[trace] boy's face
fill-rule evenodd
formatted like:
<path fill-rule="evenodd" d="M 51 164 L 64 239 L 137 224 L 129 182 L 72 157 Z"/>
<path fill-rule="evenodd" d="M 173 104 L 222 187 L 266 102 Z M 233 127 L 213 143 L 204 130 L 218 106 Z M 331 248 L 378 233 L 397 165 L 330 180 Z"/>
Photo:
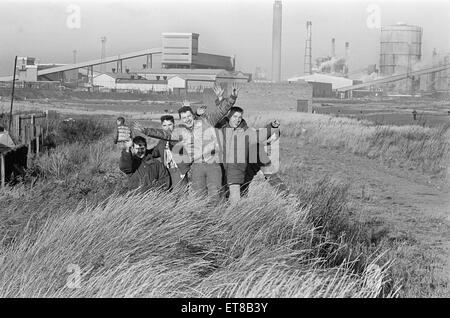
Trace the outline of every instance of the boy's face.
<path fill-rule="evenodd" d="M 167 131 L 172 132 L 174 128 L 174 125 L 172 121 L 168 120 L 164 120 L 161 125 L 163 130 Z"/>
<path fill-rule="evenodd" d="M 139 158 L 143 158 L 145 154 L 146 150 L 146 145 L 142 143 L 133 143 L 133 154 Z"/>
<path fill-rule="evenodd" d="M 193 114 L 189 111 L 185 112 L 180 114 L 180 118 L 183 123 L 184 124 L 189 128 L 193 127 L 194 121 Z"/>
<path fill-rule="evenodd" d="M 122 124 L 123 123 L 119 120 L 116 121 L 117 125 L 117 126 L 121 126 Z"/>
<path fill-rule="evenodd" d="M 237 128 L 240 124 L 242 120 L 242 113 L 238 112 L 234 112 L 232 116 L 230 117 L 229 122 L 229 123 L 232 128 Z"/>

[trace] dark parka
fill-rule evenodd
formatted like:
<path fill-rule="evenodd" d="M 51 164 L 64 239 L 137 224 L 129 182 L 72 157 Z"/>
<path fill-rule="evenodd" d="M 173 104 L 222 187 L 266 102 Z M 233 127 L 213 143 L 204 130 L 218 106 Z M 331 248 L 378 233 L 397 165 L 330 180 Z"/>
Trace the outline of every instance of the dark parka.
<path fill-rule="evenodd" d="M 119 169 L 128 176 L 128 188 L 133 189 L 140 187 L 144 191 L 150 188 L 157 188 L 168 189 L 170 185 L 170 176 L 165 166 L 159 161 L 152 157 L 151 151 L 147 150 L 145 155 L 142 159 L 132 155 L 133 153 L 122 150 L 119 165 Z"/>

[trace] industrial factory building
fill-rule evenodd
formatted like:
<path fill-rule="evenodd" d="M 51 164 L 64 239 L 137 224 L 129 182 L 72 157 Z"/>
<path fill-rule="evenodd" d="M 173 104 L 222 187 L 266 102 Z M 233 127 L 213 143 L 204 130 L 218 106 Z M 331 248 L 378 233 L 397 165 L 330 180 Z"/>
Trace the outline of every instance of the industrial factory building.
<path fill-rule="evenodd" d="M 228 84 L 234 82 L 241 83 L 245 83 L 249 82 L 249 76 L 239 72 L 229 72 L 224 70 L 202 69 L 181 69 L 142 70 L 135 73 L 103 73 L 93 77 L 93 85 L 101 91 L 107 91 L 107 90 L 120 92 L 125 91 L 138 91 L 147 93 L 152 92 L 169 92 L 173 93 L 200 92 L 207 88 L 211 88 L 218 84 Z"/>
<path fill-rule="evenodd" d="M 356 71 L 349 67 L 350 45 L 347 39 L 339 39 L 331 38 L 331 49 L 328 54 L 313 58 L 312 21 L 306 21 L 306 38 L 304 56 L 304 76 L 292 77 L 286 81 L 281 74 L 282 64 L 282 1 L 275 0 L 273 4 L 272 37 L 272 76 L 258 68 L 255 73 L 255 82 L 264 83 L 268 82 L 289 84 L 294 82 L 303 81 L 312 87 L 313 97 L 353 97 L 353 91 L 368 95 L 392 92 L 413 95 L 420 93 L 450 92 L 450 53 L 433 52 L 432 62 L 425 63 L 422 50 L 423 27 L 402 23 L 381 27 L 379 40 L 380 48 L 379 57 L 368 66 Z M 17 68 L 17 78 L 22 83 L 60 83 L 66 87 L 82 87 L 90 89 L 125 91 L 185 93 L 190 92 L 201 92 L 218 84 L 227 85 L 232 82 L 245 83 L 252 81 L 252 74 L 237 71 L 235 57 L 231 56 L 199 52 L 199 33 L 161 33 L 161 47 L 148 49 L 106 57 L 104 44 L 107 38 L 102 37 L 102 58 L 78 63 L 74 55 L 74 64 L 41 64 L 34 58 L 19 58 Z M 146 58 L 146 62 L 141 68 L 132 70 L 123 67 L 123 61 L 137 58 Z M 0 86 L 11 81 L 12 76 L 0 79 Z M 100 72 L 93 71 L 96 66 L 101 67 Z M 154 56 L 158 56 L 158 63 L 153 63 Z M 106 70 L 113 62 L 115 67 Z"/>
<path fill-rule="evenodd" d="M 234 71 L 235 67 L 235 62 L 234 57 L 202 53 L 198 52 L 199 34 L 195 33 L 162 33 L 162 46 L 161 67 L 167 69 L 177 69 L 181 68 L 188 69 L 221 69 L 229 71 Z"/>
<path fill-rule="evenodd" d="M 123 54 L 111 57 L 102 56 L 102 59 L 72 64 L 37 64 L 35 58 L 19 58 L 17 68 L 17 80 L 25 82 L 55 81 L 66 84 L 74 83 L 78 86 L 88 87 L 103 90 L 155 92 L 187 92 L 191 91 L 200 92 L 217 84 L 226 84 L 232 82 L 250 82 L 251 74 L 235 71 L 235 56 L 227 56 L 198 52 L 199 33 L 162 33 L 162 48 L 158 48 Z M 122 62 L 127 59 L 135 58 L 143 56 L 147 57 L 147 63 L 143 65 L 143 69 L 132 71 L 128 69 L 123 72 Z M 94 72 L 94 66 L 98 65 L 102 66 L 108 63 L 116 63 L 116 67 L 109 72 Z M 154 54 L 161 55 L 161 64 L 154 66 L 152 62 Z M 12 77 L 0 78 L 0 81 L 11 81 Z"/>

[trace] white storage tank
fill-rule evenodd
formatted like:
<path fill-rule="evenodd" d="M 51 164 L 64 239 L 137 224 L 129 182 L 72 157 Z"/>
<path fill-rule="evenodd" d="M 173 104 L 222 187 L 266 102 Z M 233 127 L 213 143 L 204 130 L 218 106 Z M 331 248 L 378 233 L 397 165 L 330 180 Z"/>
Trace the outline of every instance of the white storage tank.
<path fill-rule="evenodd" d="M 399 24 L 381 27 L 380 56 L 380 72 L 382 76 L 405 73 L 412 69 L 412 66 L 416 63 L 420 61 L 421 57 L 422 33 L 422 28 L 418 26 L 409 25 L 402 23 L 397 23 Z"/>

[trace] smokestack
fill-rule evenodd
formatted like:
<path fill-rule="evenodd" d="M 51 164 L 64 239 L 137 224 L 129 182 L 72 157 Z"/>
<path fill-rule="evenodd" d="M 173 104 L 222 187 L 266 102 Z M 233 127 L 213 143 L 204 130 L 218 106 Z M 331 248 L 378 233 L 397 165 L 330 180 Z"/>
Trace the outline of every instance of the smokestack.
<path fill-rule="evenodd" d="M 106 56 L 106 44 L 107 38 L 104 36 L 102 36 L 101 39 L 102 46 L 101 53 L 101 61 L 103 62 L 105 58 Z M 106 68 L 106 65 L 103 63 L 100 65 L 100 69 L 101 73 L 104 73 Z"/>
<path fill-rule="evenodd" d="M 282 4 L 280 0 L 276 0 L 273 5 L 273 28 L 272 51 L 272 82 L 279 82 L 281 79 L 281 44 L 282 22 Z"/>
<path fill-rule="evenodd" d="M 335 57 L 335 38 L 332 38 L 331 45 L 331 56 L 332 58 Z"/>
<path fill-rule="evenodd" d="M 345 74 L 348 74 L 349 68 L 349 42 L 345 42 Z"/>
<path fill-rule="evenodd" d="M 311 45 L 312 37 L 312 23 L 311 21 L 307 21 L 306 28 L 307 26 L 307 35 L 305 48 L 304 65 L 304 73 L 309 75 L 312 74 L 312 43 Z"/>

